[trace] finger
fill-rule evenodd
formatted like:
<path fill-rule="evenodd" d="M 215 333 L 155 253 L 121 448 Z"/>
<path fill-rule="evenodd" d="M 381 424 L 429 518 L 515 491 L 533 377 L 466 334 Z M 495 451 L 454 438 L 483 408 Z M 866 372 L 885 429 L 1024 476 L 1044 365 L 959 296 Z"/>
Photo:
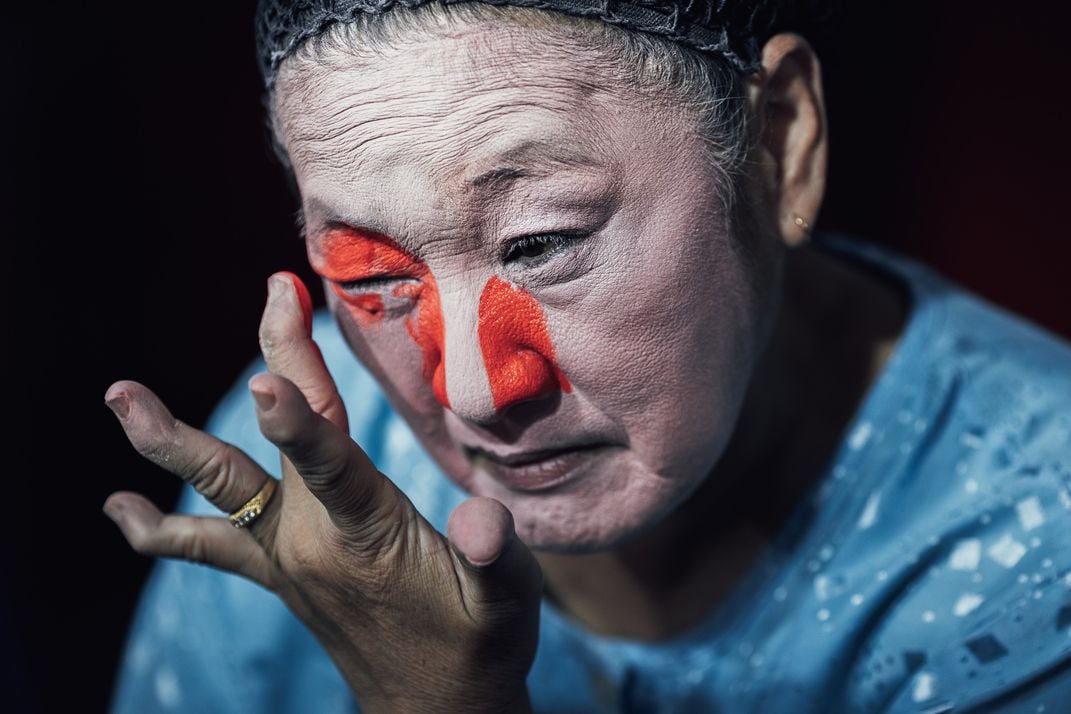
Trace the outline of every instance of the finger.
<path fill-rule="evenodd" d="M 218 508 L 228 513 L 238 509 L 257 493 L 269 475 L 244 452 L 231 445 L 192 427 L 175 418 L 157 396 L 146 387 L 136 382 L 124 380 L 113 384 L 105 394 L 105 401 L 118 418 L 130 442 L 139 453 L 154 463 L 183 479 Z"/>
<path fill-rule="evenodd" d="M 269 296 L 261 321 L 259 334 L 262 353 L 270 372 L 284 376 L 299 387 L 314 410 L 336 424 L 344 431 L 348 431 L 346 412 L 334 381 L 327 368 L 318 346 L 311 338 L 311 299 L 303 282 L 293 273 L 277 273 L 268 278 Z"/>
<path fill-rule="evenodd" d="M 509 622 L 534 629 L 538 627 L 539 604 L 542 591 L 542 572 L 533 554 L 516 535 L 512 516 L 509 510 L 496 499 L 477 497 L 465 501 L 454 510 L 447 522 L 448 539 L 461 566 L 459 580 L 468 613 L 478 623 L 489 626 Z"/>
<path fill-rule="evenodd" d="M 339 427 L 313 410 L 298 386 L 278 375 L 261 373 L 250 380 L 250 389 L 261 395 L 257 400 L 257 415 L 261 431 L 285 455 L 310 491 L 323 505 L 331 519 L 343 533 L 357 542 L 380 538 L 396 524 L 398 508 L 405 499 L 392 482 L 380 473 L 365 452 Z"/>
<path fill-rule="evenodd" d="M 120 492 L 110 495 L 102 509 L 119 527 L 131 547 L 138 552 L 150 556 L 190 560 L 242 575 L 269 588 L 273 587 L 273 567 L 265 552 L 250 534 L 234 527 L 225 519 L 179 515 L 165 515 L 143 496 L 129 492 Z"/>

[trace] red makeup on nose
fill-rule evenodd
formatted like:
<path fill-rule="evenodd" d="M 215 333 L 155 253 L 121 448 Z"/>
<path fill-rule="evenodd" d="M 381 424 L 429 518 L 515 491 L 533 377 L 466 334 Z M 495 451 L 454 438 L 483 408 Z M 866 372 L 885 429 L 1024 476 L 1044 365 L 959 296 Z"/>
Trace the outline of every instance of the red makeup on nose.
<path fill-rule="evenodd" d="M 392 239 L 382 234 L 352 230 L 336 230 L 325 239 L 326 267 L 318 272 L 333 282 L 334 291 L 345 302 L 360 325 L 372 326 L 383 318 L 384 307 L 381 295 L 373 292 L 355 295 L 343 291 L 339 283 L 378 278 L 409 278 L 416 280 L 394 287 L 393 296 L 414 299 L 417 308 L 406 320 L 406 329 L 423 354 L 423 378 L 431 384 L 434 395 L 443 406 L 450 408 L 446 387 L 444 351 L 444 324 L 440 297 L 436 283 L 426 263 L 414 257 Z M 484 286 L 478 307 L 478 339 L 496 411 L 501 411 L 514 404 L 545 396 L 557 390 L 571 391 L 571 385 L 557 364 L 542 308 L 529 293 L 493 275 Z"/>
<path fill-rule="evenodd" d="M 557 364 L 542 308 L 530 294 L 494 276 L 487 282 L 481 295 L 478 313 L 478 336 L 496 410 L 501 411 L 513 404 L 545 396 L 560 388 L 567 393 L 571 391 L 571 385 Z"/>

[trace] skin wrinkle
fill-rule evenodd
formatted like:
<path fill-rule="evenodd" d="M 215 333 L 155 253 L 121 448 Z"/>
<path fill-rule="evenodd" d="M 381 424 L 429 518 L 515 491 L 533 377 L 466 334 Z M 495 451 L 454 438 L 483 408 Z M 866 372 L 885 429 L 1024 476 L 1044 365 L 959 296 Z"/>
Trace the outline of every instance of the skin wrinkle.
<path fill-rule="evenodd" d="M 602 202 L 614 203 L 606 197 L 607 185 L 614 186 L 601 179 L 599 185 L 592 185 L 593 178 L 580 181 L 579 177 L 574 185 L 555 190 L 552 195 L 554 200 L 546 199 L 543 204 L 549 209 L 594 215 L 598 209 L 592 208 L 594 198 L 597 194 Z M 406 238 L 411 232 L 411 227 L 406 226 L 404 230 L 391 228 L 370 218 L 348 215 L 343 217 L 327 213 L 321 202 L 311 203 L 308 210 L 314 218 L 322 215 L 322 220 L 340 219 L 354 225 L 360 225 L 375 231 L 394 235 L 410 250 L 421 248 L 416 241 Z M 507 191 L 488 197 L 487 205 L 492 205 L 496 201 L 501 201 L 499 210 L 482 211 L 481 215 L 488 223 L 486 230 L 505 232 L 507 227 L 501 221 L 494 223 L 497 217 L 512 215 L 507 202 L 511 196 Z M 522 204 L 527 196 L 530 203 L 536 188 L 526 188 L 523 194 L 518 191 L 514 203 Z M 426 238 L 423 242 L 426 249 L 434 249 L 435 243 L 442 239 L 449 239 L 448 234 L 441 237 L 432 234 L 430 238 Z M 497 246 L 487 252 L 487 258 L 495 260 L 502 249 Z M 577 176 L 598 176 L 589 170 L 582 172 L 574 169 L 569 172 Z M 516 233 L 525 232 L 522 226 L 518 225 L 512 230 Z M 471 201 L 470 192 L 465 191 L 463 201 Z M 540 226 L 533 224 L 530 228 L 535 231 Z"/>
<path fill-rule="evenodd" d="M 334 70 L 344 67 L 345 58 L 366 60 L 397 49 L 409 36 L 420 35 L 457 38 L 480 32 L 490 22 L 511 45 L 531 33 L 540 33 L 540 49 L 548 48 L 579 61 L 598 82 L 587 83 L 581 75 L 569 78 L 579 85 L 603 92 L 611 84 L 629 89 L 616 98 L 622 102 L 638 102 L 637 106 L 669 102 L 666 107 L 687 106 L 701 122 L 706 160 L 718 171 L 724 185 L 726 208 L 735 201 L 735 179 L 745 158 L 739 133 L 747 111 L 740 101 L 747 90 L 734 84 L 731 72 L 715 76 L 695 63 L 692 53 L 679 54 L 682 50 L 655 38 L 635 35 L 594 20 L 568 17 L 529 8 L 504 8 L 487 5 L 425 5 L 417 9 L 400 11 L 373 18 L 363 15 L 354 22 L 336 25 L 296 51 L 299 61 L 282 64 L 279 82 L 285 83 L 285 75 L 307 79 L 311 69 L 328 67 Z M 467 71 L 463 64 L 454 74 L 478 75 L 486 82 L 486 65 L 475 64 Z M 279 156 L 288 164 L 278 126 L 278 111 L 272 112 Z M 301 82 L 295 90 L 308 91 L 309 82 Z M 510 71 L 509 63 L 502 59 L 502 72 Z M 493 53 L 483 61 L 493 63 L 497 60 Z"/>
<path fill-rule="evenodd" d="M 328 289 L 328 302 L 343 335 L 448 477 L 474 494 L 496 497 L 512 510 L 520 537 L 538 549 L 551 600 L 598 633 L 656 639 L 679 631 L 710 611 L 774 533 L 827 459 L 866 386 L 854 378 L 879 340 L 895 334 L 891 299 L 836 259 L 807 248 L 790 252 L 800 232 L 783 218 L 788 210 L 816 216 L 824 187 L 825 142 L 817 62 L 799 37 L 779 35 L 764 47 L 764 73 L 738 82 L 682 56 L 639 41 L 559 50 L 576 36 L 581 45 L 610 37 L 558 28 L 515 33 L 502 22 L 431 39 L 422 24 L 368 44 L 367 59 L 357 63 L 337 37 L 312 64 L 295 55 L 279 71 L 298 80 L 277 95 L 279 142 L 295 155 L 309 148 L 293 137 L 342 122 L 376 122 L 417 107 L 438 124 L 412 117 L 354 151 L 352 132 L 314 147 L 323 161 L 292 162 L 309 220 L 309 253 L 313 256 L 323 215 L 341 216 L 387 233 L 425 260 L 442 288 L 449 357 L 480 367 L 474 299 L 493 276 L 525 289 L 541 307 L 560 367 L 573 389 L 493 413 L 478 368 L 463 376 L 455 411 L 443 410 L 420 375 L 421 356 L 403 326 L 404 308 L 377 328 L 362 327 Z M 615 446 L 575 480 L 545 493 L 519 493 L 469 463 L 461 445 L 477 445 L 505 453 L 572 443 L 593 438 Z M 463 178 L 494 165 L 496 155 L 520 139 L 553 135 L 576 138 L 604 164 L 587 176 L 563 171 L 478 198 L 465 190 Z M 575 227 L 591 227 L 591 236 L 560 250 L 541 267 L 502 263 L 499 247 L 517 235 Z M 697 115 L 704 82 L 722 96 L 744 92 L 716 117 Z M 736 132 L 746 129 L 756 137 L 745 162 L 738 165 Z M 854 322 L 831 313 L 828 304 L 868 306 Z M 585 197 L 605 205 L 605 212 L 554 205 Z M 583 101 L 585 77 L 607 82 L 604 90 Z M 734 145 L 723 157 L 711 148 L 712 134 Z M 728 177 L 739 185 L 742 201 L 730 200 Z M 499 66 L 510 73 L 510 87 L 501 89 Z M 830 335 L 853 344 L 830 344 Z"/>
<path fill-rule="evenodd" d="M 306 147 L 300 157 L 308 162 L 322 162 L 331 167 L 338 167 L 349 163 L 359 168 L 359 153 L 374 141 L 404 136 L 413 131 L 447 125 L 447 120 L 456 114 L 456 110 L 435 111 L 433 107 L 418 105 L 411 114 L 401 111 L 389 117 L 362 121 L 346 112 L 335 119 L 341 128 L 335 128 L 334 123 L 320 126 L 304 135 L 298 134 L 295 138 Z M 492 134 L 493 129 L 484 129 L 484 125 L 509 118 L 512 112 L 525 107 L 551 112 L 568 112 L 571 108 L 570 103 L 538 102 L 512 100 L 507 105 L 499 101 L 488 101 L 486 109 L 474 101 L 466 108 L 477 111 L 469 125 L 455 128 L 456 134 L 466 145 L 464 152 L 478 146 L 486 136 L 476 133 L 482 130 Z M 333 146 L 335 142 L 347 139 L 349 134 L 368 130 L 369 125 L 386 122 L 393 130 L 373 133 L 356 141 L 342 154 L 332 153 L 330 149 L 310 151 L 312 147 Z M 432 138 L 408 144 L 400 151 L 418 151 L 423 145 L 433 148 L 442 146 L 442 136 L 449 132 L 444 131 Z"/>
<path fill-rule="evenodd" d="M 512 72 L 512 64 L 508 60 L 491 72 L 485 67 L 475 70 L 462 66 L 454 67 L 451 80 L 462 93 L 477 88 L 482 95 L 515 88 L 519 76 Z M 588 82 L 581 78 L 549 78 L 543 78 L 535 85 L 550 91 L 563 90 L 576 94 L 578 100 L 585 101 L 602 94 L 610 93 L 614 87 L 623 85 L 612 82 Z M 301 73 L 287 81 L 282 73 L 278 97 L 297 94 L 299 104 L 314 100 L 323 101 L 323 97 L 317 96 L 316 83 Z M 389 83 L 384 83 L 363 88 L 361 97 L 343 94 L 328 103 L 345 102 L 358 99 L 366 105 L 387 101 L 420 98 L 424 94 L 418 86 L 416 95 L 403 93 L 370 102 L 365 98 L 370 94 L 393 88 Z M 367 65 L 346 66 L 340 65 L 332 68 L 336 72 L 348 72 L 363 76 L 374 74 L 373 70 Z M 581 65 L 589 65 L 601 59 L 591 53 L 581 53 L 572 52 L 573 60 Z M 609 75 L 610 66 L 600 61 L 601 66 L 591 67 L 592 71 L 607 70 L 601 77 Z M 634 97 L 617 92 L 619 101 L 635 101 Z M 448 108 L 455 110 L 462 106 L 450 106 L 448 98 Z M 525 77 L 526 83 L 533 84 L 530 77 Z"/>
<path fill-rule="evenodd" d="M 602 180 L 597 183 L 589 183 L 582 173 L 561 171 L 556 175 L 559 179 L 565 176 L 577 184 L 576 192 L 563 198 L 533 195 L 534 190 L 523 193 L 515 190 L 512 194 L 506 188 L 489 196 L 486 205 L 495 207 L 483 222 L 484 229 L 490 233 L 511 237 L 526 234 L 537 234 L 546 230 L 548 223 L 552 223 L 555 230 L 578 229 L 591 232 L 603 231 L 608 220 L 619 210 L 621 189 L 620 182 Z M 573 248 L 574 255 L 583 255 L 597 242 L 596 238 L 583 240 Z M 493 260 L 505 252 L 506 243 L 497 241 L 487 257 Z M 526 206 L 532 206 L 537 216 L 527 220 L 511 217 L 524 215 Z M 559 220 L 551 222 L 539 215 L 543 211 L 563 217 Z M 533 285 L 549 283 L 538 275 L 530 277 Z M 566 276 L 554 273 L 554 282 L 564 282 Z M 517 269 L 508 265 L 503 271 L 511 273 Z"/>
<path fill-rule="evenodd" d="M 587 82 L 580 78 L 571 78 L 567 80 L 545 81 L 534 85 L 550 91 L 561 89 L 568 90 L 575 98 L 558 106 L 551 104 L 547 108 L 568 111 L 574 106 L 590 101 L 596 96 L 602 94 L 612 95 L 616 101 L 627 103 L 636 102 L 634 92 L 608 91 L 608 87 L 616 88 L 620 83 L 612 81 L 600 83 Z M 492 64 L 500 57 L 501 66 L 496 66 L 495 72 L 489 72 L 483 67 L 471 70 L 469 77 L 472 86 L 462 84 L 463 91 L 479 85 L 480 93 L 473 101 L 480 102 L 485 96 L 488 103 L 495 103 L 491 96 L 496 90 L 513 90 L 516 80 L 508 54 L 492 55 Z M 593 50 L 581 53 L 566 45 L 552 41 L 547 43 L 554 49 L 570 57 L 581 66 L 590 66 L 595 76 L 617 79 L 619 74 L 611 63 L 607 63 Z M 440 121 L 449 117 L 462 107 L 460 98 L 454 107 L 448 103 L 445 111 L 436 113 L 419 104 L 410 116 L 397 108 L 388 120 L 394 122 L 411 116 L 430 117 Z M 304 90 L 301 103 L 312 100 L 310 87 L 316 83 L 307 81 L 297 83 Z M 287 89 L 280 89 L 278 97 L 290 93 L 289 84 L 283 77 L 287 72 L 280 72 L 280 86 L 287 85 Z M 417 100 L 421 99 L 419 91 L 408 95 L 402 93 L 394 99 Z M 365 96 L 360 97 L 362 104 L 368 106 L 367 94 L 384 85 L 376 85 L 364 91 Z M 481 32 L 502 32 L 500 27 L 489 30 L 477 29 L 474 34 L 478 38 Z M 374 74 L 365 67 L 358 67 L 356 72 L 362 74 Z M 671 108 L 660 96 L 657 100 L 666 110 Z M 462 64 L 462 71 L 457 72 L 463 84 L 466 73 Z M 285 134 L 293 134 L 294 128 L 285 126 Z M 335 101 L 343 102 L 350 98 L 344 95 Z M 341 71 L 342 66 L 332 65 L 333 71 Z M 315 136 L 298 137 L 315 141 Z M 372 102 L 392 101 L 390 97 Z M 352 128 L 359 128 L 360 124 L 351 124 Z M 336 114 L 332 118 L 344 119 Z M 459 92 L 459 96 L 465 96 L 465 92 Z M 279 113 L 285 116 L 285 112 L 280 109 Z M 454 55 L 449 55 L 448 59 L 453 60 Z M 654 97 L 645 97 L 648 101 Z M 351 67 L 345 70 L 353 71 Z M 288 153 L 293 151 L 288 147 Z"/>
<path fill-rule="evenodd" d="M 618 207 L 587 245 L 597 256 L 589 272 L 539 293 L 562 368 L 574 388 L 550 417 L 528 424 L 493 425 L 480 413 L 478 387 L 469 398 L 468 420 L 429 410 L 418 375 L 400 373 L 384 356 L 387 345 L 363 339 L 353 346 L 372 363 L 399 410 L 425 434 L 435 435 L 428 448 L 463 487 L 502 499 L 518 517 L 524 540 L 547 547 L 589 547 L 608 544 L 679 503 L 713 464 L 743 390 L 721 382 L 739 370 L 696 366 L 693 355 L 699 344 L 741 366 L 748 363 L 747 336 L 726 316 L 724 331 L 695 323 L 690 305 L 719 304 L 727 312 L 749 313 L 753 308 L 732 303 L 751 293 L 729 287 L 741 279 L 731 253 L 717 258 L 696 256 L 693 250 L 724 250 L 718 227 L 723 223 L 707 197 L 716 193 L 716 182 L 702 160 L 701 142 L 682 111 L 657 114 L 665 130 L 650 137 L 650 105 L 637 117 L 636 102 L 616 102 L 609 92 L 598 102 L 577 103 L 559 89 L 547 96 L 546 86 L 570 86 L 567 81 L 546 82 L 562 68 L 538 58 L 518 70 L 527 80 L 509 91 L 482 93 L 474 100 L 452 82 L 442 91 L 442 80 L 407 81 L 437 66 L 427 54 L 445 50 L 428 42 L 410 61 L 425 69 L 407 66 L 392 70 L 399 79 L 390 96 L 424 94 L 399 102 L 395 117 L 416 103 L 430 116 L 443 116 L 435 107 L 461 107 L 445 122 L 394 122 L 398 134 L 380 145 L 363 141 L 354 149 L 345 133 L 315 147 L 315 152 L 355 152 L 347 169 L 327 174 L 323 164 L 295 157 L 295 170 L 305 197 L 317 195 L 337 211 L 355 213 L 372 175 L 382 196 L 376 204 L 391 237 L 419 236 L 418 252 L 441 285 L 450 361 L 450 334 L 472 335 L 471 318 L 453 302 L 474 306 L 476 289 L 490 277 L 485 251 L 472 235 L 490 235 L 487 225 L 504 224 L 515 208 L 476 202 L 455 190 L 456 181 L 439 187 L 435 178 L 457 173 L 452 156 L 471 154 L 473 127 L 482 133 L 495 124 L 512 133 L 565 122 L 555 129 L 582 138 L 607 166 L 605 173 Z M 573 432 L 574 423 L 618 448 L 592 476 L 573 485 L 571 491 L 538 498 L 507 492 L 457 458 L 460 443 L 477 443 L 500 449 L 511 442 L 523 448 L 547 448 Z M 320 105 L 327 106 L 331 117 L 363 125 L 380 118 L 387 105 L 360 84 L 365 72 L 336 72 L 319 83 L 324 97 L 307 105 L 287 122 L 296 137 L 316 134 Z M 434 197 L 412 191 L 379 167 L 406 155 Z M 698 421 L 695 410 L 681 409 L 679 395 L 699 392 L 718 410 Z M 347 96 L 373 100 L 341 114 L 333 98 L 343 86 Z M 557 191 L 575 192 L 576 178 L 563 174 L 548 181 Z M 690 250 L 662 250 L 677 236 L 690 236 Z M 547 275 L 560 275 L 572 258 L 560 257 Z M 629 298 L 622 300 L 621 283 L 607 279 L 611 274 L 627 281 Z M 683 277 L 680 269 L 701 271 L 703 281 Z M 651 202 L 673 195 L 673 207 Z M 469 218 L 485 213 L 497 216 L 489 221 Z M 449 212 L 423 213 L 435 204 Z M 671 428 L 679 441 L 664 442 Z M 418 144 L 433 150 L 411 154 Z M 360 328 L 350 324 L 344 331 L 350 336 Z M 726 266 L 710 276 L 710 265 Z M 395 340 L 390 349 L 409 349 Z M 402 215 L 406 236 L 398 232 Z M 598 266 L 615 266 L 599 274 Z M 697 421 L 707 422 L 699 434 Z"/>

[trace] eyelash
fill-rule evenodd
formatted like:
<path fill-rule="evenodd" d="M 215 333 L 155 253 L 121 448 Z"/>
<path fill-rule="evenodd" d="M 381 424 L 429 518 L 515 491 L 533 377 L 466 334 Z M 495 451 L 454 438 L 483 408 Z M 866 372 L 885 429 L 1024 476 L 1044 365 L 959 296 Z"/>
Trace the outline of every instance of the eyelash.
<path fill-rule="evenodd" d="M 395 283 L 399 280 L 403 280 L 406 278 L 396 278 L 388 276 L 380 276 L 349 281 L 339 282 L 336 284 L 344 291 L 371 292 L 384 289 L 388 286 Z"/>
<path fill-rule="evenodd" d="M 577 232 L 573 233 L 549 233 L 522 236 L 507 244 L 502 259 L 503 263 L 519 261 L 530 266 L 538 266 L 550 260 L 555 254 L 569 245 L 586 238 L 587 234 Z M 344 292 L 375 292 L 405 279 L 388 276 L 373 277 L 336 283 Z M 552 246 L 551 250 L 535 256 L 524 257 L 522 251 L 541 246 Z"/>
<path fill-rule="evenodd" d="M 587 234 L 577 233 L 548 233 L 522 236 L 513 241 L 506 247 L 502 259 L 503 263 L 508 263 L 517 260 L 522 260 L 529 265 L 540 265 L 547 261 L 563 248 L 585 238 Z M 553 246 L 553 250 L 534 256 L 523 256 L 521 252 L 534 247 Z"/>

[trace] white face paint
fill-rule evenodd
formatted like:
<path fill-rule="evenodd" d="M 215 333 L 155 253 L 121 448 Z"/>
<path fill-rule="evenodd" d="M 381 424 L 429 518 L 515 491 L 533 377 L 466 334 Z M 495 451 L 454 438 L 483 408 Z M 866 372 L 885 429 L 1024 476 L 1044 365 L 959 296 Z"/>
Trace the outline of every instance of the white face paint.
<path fill-rule="evenodd" d="M 405 47 L 360 61 L 338 52 L 330 70 L 315 69 L 299 83 L 280 78 L 280 118 L 306 212 L 309 259 L 324 279 L 330 303 L 345 337 L 449 476 L 470 493 L 498 498 L 513 511 L 519 535 L 533 547 L 577 551 L 610 547 L 668 513 L 700 484 L 719 460 L 735 426 L 760 342 L 766 302 L 752 287 L 750 269 L 729 235 L 714 172 L 707 165 L 694 121 L 685 111 L 598 79 L 599 56 L 547 31 L 480 24 L 439 36 L 424 35 Z M 512 465 L 471 455 L 475 449 Z"/>

